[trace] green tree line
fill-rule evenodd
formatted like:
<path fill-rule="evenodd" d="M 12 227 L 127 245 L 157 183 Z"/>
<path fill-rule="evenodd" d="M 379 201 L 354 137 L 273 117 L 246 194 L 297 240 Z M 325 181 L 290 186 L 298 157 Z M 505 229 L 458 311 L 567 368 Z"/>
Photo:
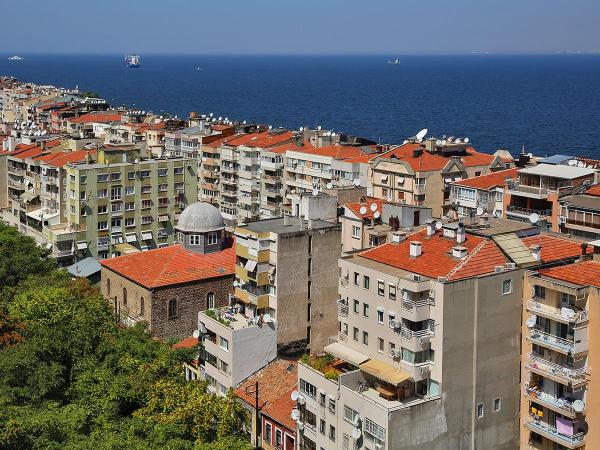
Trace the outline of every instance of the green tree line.
<path fill-rule="evenodd" d="M 240 430 L 248 418 L 232 394 L 222 398 L 210 395 L 204 382 L 186 382 L 182 374 L 182 363 L 193 358 L 193 351 L 184 349 L 173 350 L 169 345 L 152 339 L 141 324 L 127 329 L 117 326 L 109 308 L 97 289 L 84 280 L 70 278 L 66 272 L 58 269 L 46 250 L 37 246 L 33 239 L 20 234 L 13 228 L 0 223 L 0 449 L 145 449 L 244 450 L 250 447 Z"/>

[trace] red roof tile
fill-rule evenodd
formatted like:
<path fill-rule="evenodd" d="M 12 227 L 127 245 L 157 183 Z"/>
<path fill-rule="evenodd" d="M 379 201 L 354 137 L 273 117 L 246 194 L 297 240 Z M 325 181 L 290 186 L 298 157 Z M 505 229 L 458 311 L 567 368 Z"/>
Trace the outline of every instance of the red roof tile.
<path fill-rule="evenodd" d="M 364 151 L 357 147 L 337 145 L 332 145 L 316 148 L 297 147 L 289 150 L 309 154 L 329 157 L 340 160 L 349 160 L 355 158 L 360 158 L 370 154 L 365 153 Z"/>
<path fill-rule="evenodd" d="M 590 195 L 596 196 L 600 196 L 600 184 L 595 184 L 588 188 L 585 192 L 585 194 Z"/>
<path fill-rule="evenodd" d="M 514 178 L 517 174 L 519 168 L 512 168 L 510 169 L 494 172 L 489 174 L 462 180 L 454 183 L 456 185 L 488 190 L 497 187 L 503 187 L 507 178 Z"/>
<path fill-rule="evenodd" d="M 198 338 L 196 338 L 192 336 L 189 336 L 176 343 L 171 347 L 175 349 L 180 348 L 194 348 L 198 346 Z"/>
<path fill-rule="evenodd" d="M 405 161 L 409 164 L 414 171 L 435 171 L 440 170 L 446 166 L 452 157 L 429 153 L 425 149 L 420 156 L 414 157 L 413 151 L 421 148 L 420 144 L 414 143 L 409 143 L 380 155 L 383 158 L 389 159 L 393 157 L 400 160 Z M 460 156 L 460 160 L 466 167 L 483 166 L 489 166 L 494 159 L 493 155 L 477 152 L 473 147 L 468 147 L 466 155 Z"/>
<path fill-rule="evenodd" d="M 215 253 L 201 254 L 190 251 L 178 244 L 166 247 L 122 256 L 101 261 L 103 266 L 149 289 L 231 275 L 235 273 L 235 247 L 231 247 Z"/>
<path fill-rule="evenodd" d="M 57 156 L 47 161 L 46 162 L 50 165 L 57 167 L 62 167 L 68 163 L 85 161 L 87 154 L 95 154 L 95 150 L 77 150 L 79 151 L 65 152 L 61 152 L 57 154 Z"/>
<path fill-rule="evenodd" d="M 244 381 L 235 391 L 236 395 L 249 405 L 254 406 L 255 402 L 254 388 L 257 380 L 259 384 L 259 407 L 264 415 L 269 417 L 286 427 L 291 431 L 295 430 L 295 421 L 291 419 L 291 412 L 295 405 L 290 396 L 297 386 L 297 361 L 278 359 L 254 374 Z M 247 393 L 246 389 L 252 390 L 252 394 Z"/>
<path fill-rule="evenodd" d="M 377 206 L 377 210 L 381 213 L 382 209 L 382 205 L 383 201 L 379 199 L 368 197 L 365 202 L 360 202 L 346 203 L 344 208 L 349 208 L 357 217 L 370 220 L 374 219 L 374 213 L 371 209 L 371 206 L 374 202 Z M 360 213 L 360 208 L 364 206 L 367 210 L 364 215 Z"/>
<path fill-rule="evenodd" d="M 581 254 L 581 243 L 575 241 L 545 234 L 538 235 L 522 238 L 523 243 L 528 247 L 535 245 L 541 245 L 541 259 L 543 263 L 553 262 L 576 257 Z"/>
<path fill-rule="evenodd" d="M 552 268 L 540 270 L 542 275 L 583 286 L 594 285 L 592 286 L 600 287 L 600 262 L 589 260 L 587 260 L 567 265 L 559 266 Z"/>
<path fill-rule="evenodd" d="M 72 123 L 91 123 L 98 122 L 96 123 L 116 122 L 120 121 L 122 116 L 120 114 L 110 113 L 91 113 L 80 116 L 68 120 Z"/>

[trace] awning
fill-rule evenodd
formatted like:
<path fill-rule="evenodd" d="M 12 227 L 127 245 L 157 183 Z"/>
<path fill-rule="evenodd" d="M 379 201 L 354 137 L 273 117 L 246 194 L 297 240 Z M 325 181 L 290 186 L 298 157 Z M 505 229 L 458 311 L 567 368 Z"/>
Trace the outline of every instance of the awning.
<path fill-rule="evenodd" d="M 34 199 L 38 197 L 38 195 L 34 193 L 27 192 L 23 192 L 19 197 L 20 199 L 25 201 L 26 202 L 30 202 Z"/>
<path fill-rule="evenodd" d="M 127 243 L 120 243 L 122 244 L 117 244 L 114 249 L 122 255 L 124 255 L 132 253 L 137 253 L 141 251 L 132 245 Z"/>
<path fill-rule="evenodd" d="M 141 239 L 144 240 L 152 240 L 152 232 L 150 231 L 142 231 L 141 235 Z"/>
<path fill-rule="evenodd" d="M 245 264 L 245 269 L 249 272 L 253 272 L 256 267 L 257 263 L 257 261 L 256 260 L 248 259 L 246 265 Z"/>
<path fill-rule="evenodd" d="M 161 222 L 165 222 L 169 221 L 169 216 L 167 215 L 160 215 L 158 219 L 160 223 Z"/>
<path fill-rule="evenodd" d="M 336 342 L 326 346 L 324 349 L 325 352 L 330 353 L 338 358 L 357 366 L 369 359 L 369 357 L 342 344 L 338 342 Z"/>
<path fill-rule="evenodd" d="M 377 360 L 372 359 L 359 365 L 359 368 L 363 371 L 381 380 L 396 386 L 405 381 L 411 378 L 410 374 L 388 364 Z"/>
<path fill-rule="evenodd" d="M 134 233 L 130 233 L 125 235 L 127 244 L 128 243 L 135 242 L 137 241 L 137 235 Z"/>
<path fill-rule="evenodd" d="M 83 241 L 81 242 L 77 242 L 77 244 L 76 245 L 78 250 L 83 250 L 88 248 L 88 246 L 87 242 Z"/>

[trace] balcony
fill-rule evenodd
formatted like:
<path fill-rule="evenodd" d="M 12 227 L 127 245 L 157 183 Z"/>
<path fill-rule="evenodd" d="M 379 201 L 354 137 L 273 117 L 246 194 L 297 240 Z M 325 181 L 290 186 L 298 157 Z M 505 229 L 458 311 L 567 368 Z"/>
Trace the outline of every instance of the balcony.
<path fill-rule="evenodd" d="M 560 399 L 555 397 L 550 394 L 544 392 L 539 388 L 531 386 L 524 386 L 524 393 L 525 397 L 534 402 L 544 406 L 554 411 L 574 419 L 577 414 L 573 407 L 573 404 L 571 400 L 563 398 Z"/>
<path fill-rule="evenodd" d="M 530 352 L 526 356 L 526 368 L 538 374 L 566 385 L 571 384 L 575 386 L 587 383 L 586 382 L 586 372 L 585 368 L 573 369 L 547 360 Z"/>
<path fill-rule="evenodd" d="M 507 213 L 516 216 L 523 218 L 527 218 L 533 213 L 537 214 L 541 217 L 548 217 L 552 215 L 552 209 L 537 209 L 527 208 L 509 205 L 507 208 Z"/>
<path fill-rule="evenodd" d="M 585 433 L 579 433 L 571 436 L 564 434 L 558 432 L 555 426 L 550 425 L 547 423 L 540 420 L 531 419 L 527 423 L 527 427 L 528 429 L 541 435 L 570 449 L 575 449 L 585 445 Z"/>
<path fill-rule="evenodd" d="M 430 307 L 433 303 L 432 299 L 428 298 L 420 299 L 415 301 L 408 298 L 403 298 L 401 304 L 402 312 L 402 316 L 414 322 L 430 319 Z"/>
<path fill-rule="evenodd" d="M 338 300 L 338 316 L 341 317 L 348 317 L 349 308 L 347 304 L 346 305 L 345 301 L 344 299 L 342 304 L 341 300 Z"/>
<path fill-rule="evenodd" d="M 434 334 L 430 329 L 426 329 L 417 331 L 413 331 L 403 327 L 400 331 L 400 335 L 403 341 L 402 347 L 406 348 L 412 351 L 421 351 L 429 346 L 430 341 Z"/>
<path fill-rule="evenodd" d="M 548 194 L 548 190 L 546 187 L 534 186 L 522 185 L 519 180 L 507 180 L 507 184 L 508 192 L 512 195 L 524 196 L 533 198 L 542 199 L 546 199 Z"/>
<path fill-rule="evenodd" d="M 528 337 L 532 342 L 559 352 L 565 354 L 576 353 L 576 348 L 574 340 L 566 339 L 543 331 L 537 328 L 532 328 L 528 330 Z M 586 350 L 581 347 L 577 353 L 579 353 Z"/>
<path fill-rule="evenodd" d="M 588 314 L 587 310 L 577 310 L 572 317 L 565 317 L 562 313 L 562 308 L 556 308 L 536 301 L 532 299 L 527 302 L 527 310 L 533 313 L 559 322 L 564 323 L 571 323 L 580 324 L 588 321 Z"/>

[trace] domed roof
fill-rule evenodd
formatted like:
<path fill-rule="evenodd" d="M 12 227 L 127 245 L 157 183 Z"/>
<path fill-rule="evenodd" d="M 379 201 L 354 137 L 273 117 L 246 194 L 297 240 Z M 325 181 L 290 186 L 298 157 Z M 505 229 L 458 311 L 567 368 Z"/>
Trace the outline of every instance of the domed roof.
<path fill-rule="evenodd" d="M 214 206 L 205 202 L 197 202 L 190 205 L 183 210 L 178 221 L 176 228 L 177 230 L 185 232 L 198 232 L 200 233 L 219 230 L 224 228 L 225 226 L 224 220 L 219 210 Z"/>

